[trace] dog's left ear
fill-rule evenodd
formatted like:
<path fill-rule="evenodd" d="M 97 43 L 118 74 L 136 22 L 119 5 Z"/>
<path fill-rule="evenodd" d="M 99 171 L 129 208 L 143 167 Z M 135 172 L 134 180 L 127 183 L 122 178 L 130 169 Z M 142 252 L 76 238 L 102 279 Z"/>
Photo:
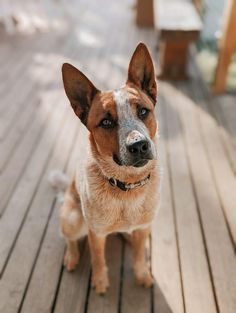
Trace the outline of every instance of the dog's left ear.
<path fill-rule="evenodd" d="M 144 43 L 139 43 L 134 52 L 129 65 L 127 83 L 131 82 L 142 90 L 151 97 L 155 105 L 157 94 L 157 87 L 153 62 L 150 54 L 147 47 Z"/>
<path fill-rule="evenodd" d="M 62 74 L 64 86 L 65 91 L 68 98 L 75 113 L 80 119 L 86 127 L 88 115 L 93 100 L 95 96 L 99 91 L 92 83 L 83 73 L 73 66 L 65 62 L 62 67 Z"/>

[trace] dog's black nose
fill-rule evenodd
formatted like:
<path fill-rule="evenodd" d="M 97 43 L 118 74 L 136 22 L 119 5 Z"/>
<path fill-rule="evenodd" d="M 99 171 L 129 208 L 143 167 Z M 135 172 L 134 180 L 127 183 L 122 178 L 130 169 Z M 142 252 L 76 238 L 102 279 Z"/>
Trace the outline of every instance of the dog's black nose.
<path fill-rule="evenodd" d="M 130 153 L 134 156 L 139 156 L 143 157 L 144 156 L 148 153 L 149 149 L 149 142 L 146 140 L 138 140 L 131 144 L 127 145 L 127 148 Z"/>

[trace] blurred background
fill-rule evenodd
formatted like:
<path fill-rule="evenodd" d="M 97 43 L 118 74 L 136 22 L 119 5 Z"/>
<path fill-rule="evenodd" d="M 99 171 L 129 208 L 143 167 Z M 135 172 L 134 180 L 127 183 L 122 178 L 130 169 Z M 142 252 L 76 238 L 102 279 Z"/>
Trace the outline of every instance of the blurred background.
<path fill-rule="evenodd" d="M 236 0 L 230 0 L 98 0 L 0 0 L 0 274 L 0 313 L 89 312 L 227 313 L 236 312 L 236 136 L 236 35 Z M 85 73 L 98 89 L 116 89 L 125 83 L 130 57 L 140 40 L 149 47 L 155 63 L 158 79 L 158 96 L 156 111 L 159 124 L 159 148 L 160 162 L 163 174 L 162 205 L 153 224 L 152 235 L 147 246 L 147 255 L 155 281 L 153 288 L 147 291 L 134 284 L 130 247 L 118 236 L 112 235 L 107 242 L 107 256 L 110 280 L 110 289 L 104 297 L 96 296 L 90 284 L 91 271 L 87 240 L 81 240 L 81 259 L 77 270 L 72 274 L 67 273 L 63 268 L 64 240 L 59 236 L 58 213 L 60 204 L 48 182 L 48 175 L 52 169 L 62 170 L 72 176 L 83 139 L 83 128 L 71 109 L 63 90 L 61 75 L 61 65 L 65 62 L 71 63 Z"/>

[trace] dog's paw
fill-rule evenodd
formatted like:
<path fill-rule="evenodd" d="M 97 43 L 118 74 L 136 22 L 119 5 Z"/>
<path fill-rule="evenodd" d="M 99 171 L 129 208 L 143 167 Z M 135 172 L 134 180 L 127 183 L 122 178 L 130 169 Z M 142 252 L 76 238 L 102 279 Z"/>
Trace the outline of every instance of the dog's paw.
<path fill-rule="evenodd" d="M 143 274 L 143 275 L 136 276 L 136 284 L 140 286 L 142 286 L 146 288 L 150 288 L 154 283 L 154 280 L 150 272 L 149 271 L 144 273 Z"/>
<path fill-rule="evenodd" d="M 106 292 L 109 286 L 109 282 L 108 278 L 107 271 L 103 271 L 105 272 L 94 274 L 92 276 L 92 286 L 95 290 L 96 293 L 100 295 L 104 295 Z"/>
<path fill-rule="evenodd" d="M 64 257 L 64 265 L 68 271 L 72 271 L 75 270 L 76 267 L 79 261 L 79 253 L 77 252 L 72 253 L 71 251 L 67 250 Z"/>

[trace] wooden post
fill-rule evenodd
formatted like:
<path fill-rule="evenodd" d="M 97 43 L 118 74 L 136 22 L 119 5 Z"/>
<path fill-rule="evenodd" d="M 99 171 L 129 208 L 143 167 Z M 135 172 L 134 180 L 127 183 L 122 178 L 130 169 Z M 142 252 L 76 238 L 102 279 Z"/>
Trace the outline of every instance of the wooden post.
<path fill-rule="evenodd" d="M 166 79 L 183 80 L 187 79 L 186 69 L 188 56 L 188 51 L 189 43 L 191 42 L 184 40 L 179 41 L 175 40 L 174 40 L 172 41 L 161 41 L 159 45 L 160 57 L 160 62 L 161 72 L 159 76 L 160 79 Z"/>
<path fill-rule="evenodd" d="M 202 0 L 193 0 L 193 2 L 200 16 L 202 16 L 203 7 Z"/>
<path fill-rule="evenodd" d="M 137 0 L 136 20 L 137 25 L 143 27 L 154 27 L 154 14 L 153 1 L 155 0 Z"/>
<path fill-rule="evenodd" d="M 228 68 L 230 64 L 233 53 L 236 51 L 236 0 L 228 0 L 226 4 L 224 16 L 223 34 L 221 39 L 219 43 L 219 56 L 213 85 L 212 90 L 213 93 L 218 94 L 224 92 L 226 83 Z"/>

